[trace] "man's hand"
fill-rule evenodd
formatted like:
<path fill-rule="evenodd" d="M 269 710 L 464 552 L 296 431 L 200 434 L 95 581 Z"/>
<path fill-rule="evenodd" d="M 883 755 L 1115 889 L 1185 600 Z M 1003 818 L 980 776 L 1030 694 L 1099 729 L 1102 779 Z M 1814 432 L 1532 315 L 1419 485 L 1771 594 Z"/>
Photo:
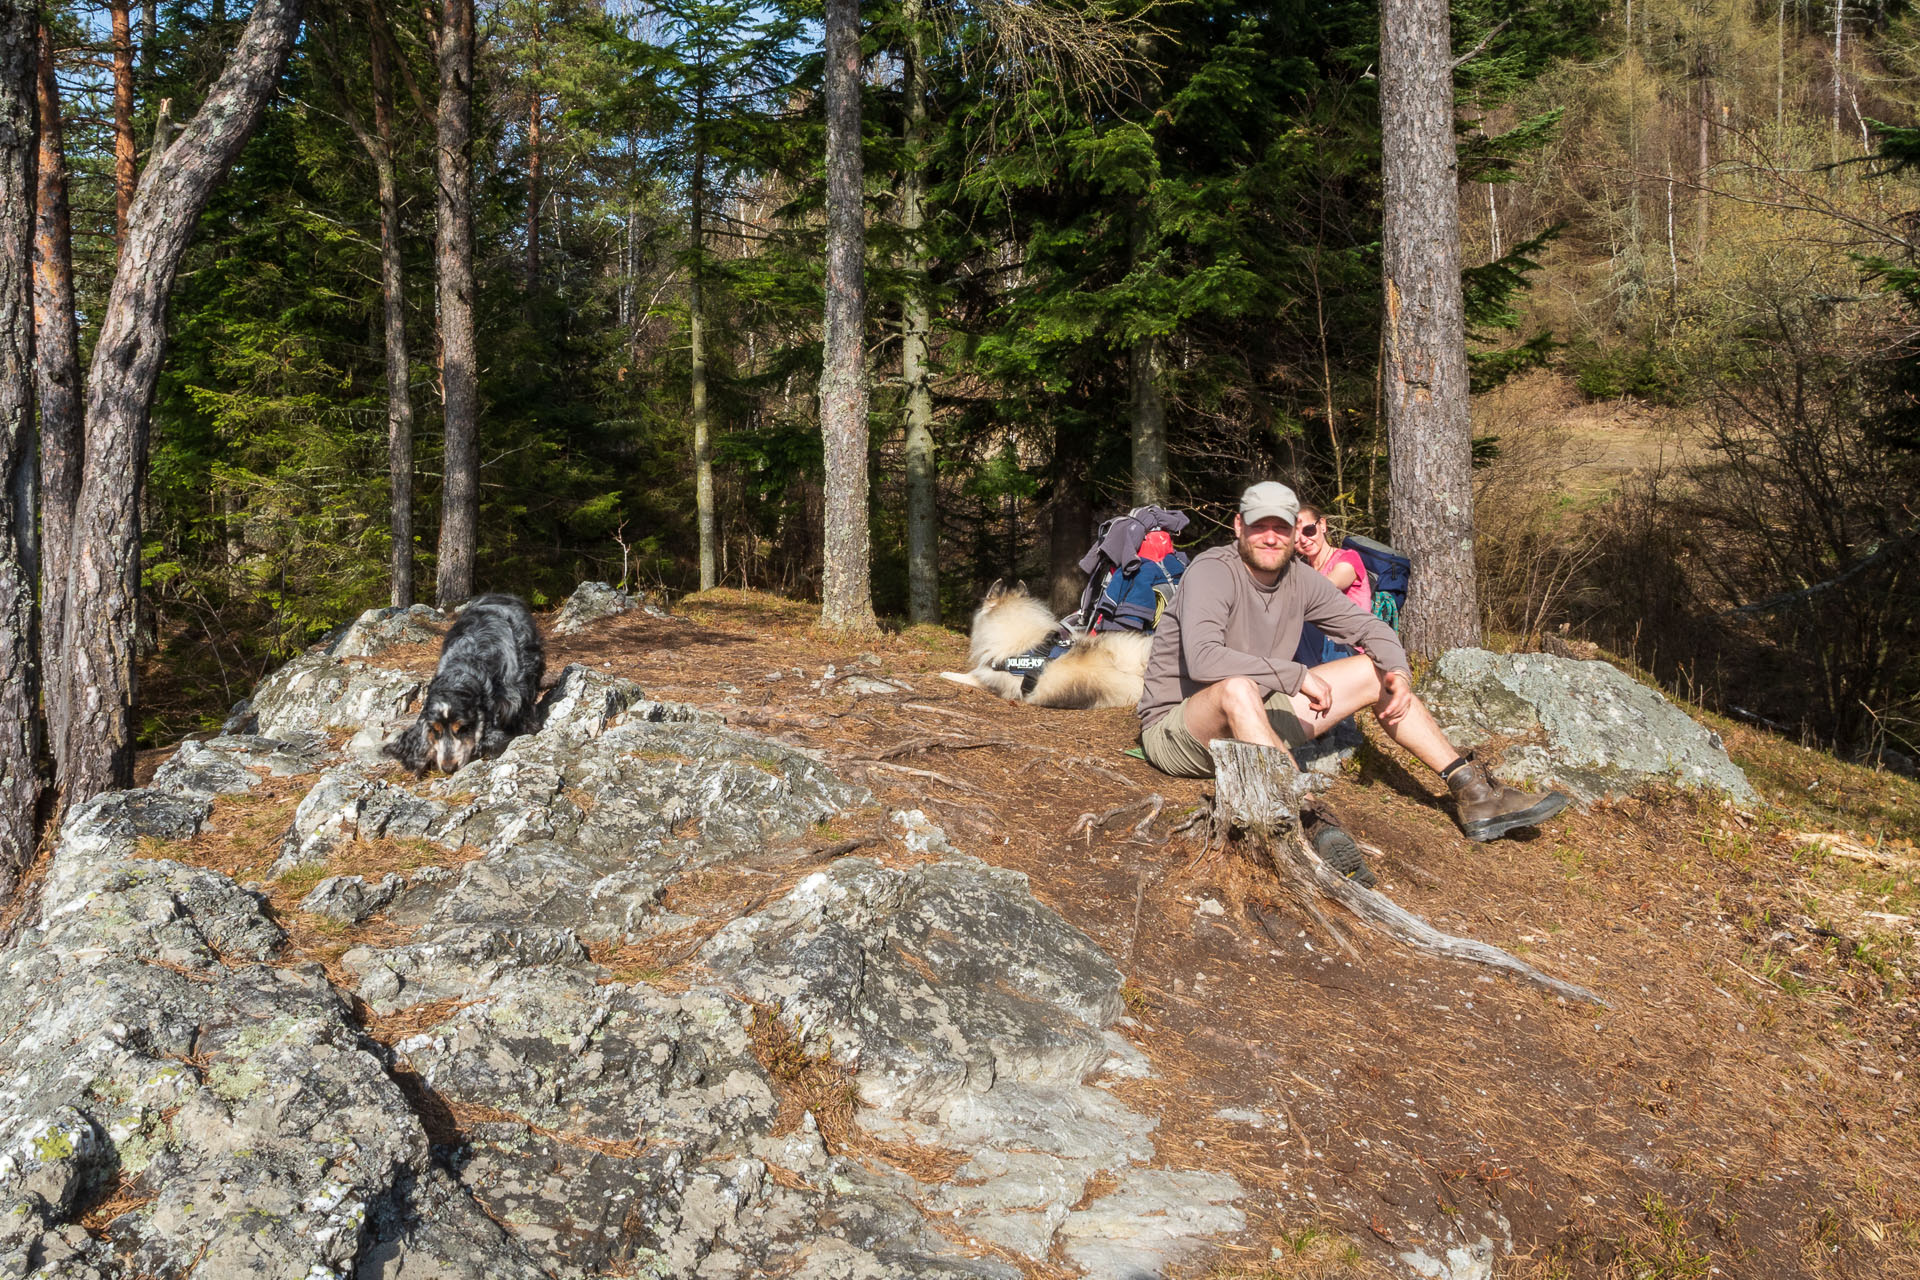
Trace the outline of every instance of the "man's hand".
<path fill-rule="evenodd" d="M 1324 714 L 1330 710 L 1332 703 L 1332 690 L 1326 680 L 1310 669 L 1305 672 L 1299 691 L 1307 698 L 1310 708 L 1316 713 Z"/>
<path fill-rule="evenodd" d="M 1384 725 L 1391 726 L 1397 724 L 1409 710 L 1413 698 L 1410 680 L 1405 672 L 1391 671 L 1383 675 L 1381 681 L 1385 697 L 1384 704 L 1377 710 L 1377 717 Z"/>

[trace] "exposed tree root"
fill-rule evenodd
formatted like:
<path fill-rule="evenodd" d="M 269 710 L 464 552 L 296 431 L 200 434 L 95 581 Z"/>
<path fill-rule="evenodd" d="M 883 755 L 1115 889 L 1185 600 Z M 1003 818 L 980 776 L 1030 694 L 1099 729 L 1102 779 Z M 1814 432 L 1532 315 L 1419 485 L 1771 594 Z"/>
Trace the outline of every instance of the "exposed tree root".
<path fill-rule="evenodd" d="M 1228 825 L 1281 876 L 1302 908 L 1352 958 L 1359 959 L 1358 951 L 1319 909 L 1320 899 L 1332 899 L 1370 928 L 1425 954 L 1487 966 L 1523 979 L 1561 997 L 1606 1007 L 1606 1002 L 1588 989 L 1550 976 L 1492 944 L 1446 934 L 1378 892 L 1366 888 L 1331 869 L 1308 842 L 1299 819 L 1299 809 L 1316 784 L 1312 777 L 1298 773 L 1283 752 L 1247 743 L 1219 739 L 1209 745 L 1216 764 L 1217 789 L 1215 826 Z"/>

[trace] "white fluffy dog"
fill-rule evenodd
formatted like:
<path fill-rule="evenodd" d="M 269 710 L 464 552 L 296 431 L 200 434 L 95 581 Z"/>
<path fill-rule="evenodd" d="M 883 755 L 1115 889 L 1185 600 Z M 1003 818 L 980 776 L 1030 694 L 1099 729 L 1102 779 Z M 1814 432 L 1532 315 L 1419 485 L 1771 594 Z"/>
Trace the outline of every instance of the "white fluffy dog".
<path fill-rule="evenodd" d="M 1018 585 L 1007 589 L 996 582 L 973 617 L 969 655 L 971 671 L 940 673 L 950 681 L 987 690 L 1005 699 L 1045 707 L 1075 709 L 1132 707 L 1140 700 L 1152 639 L 1152 634 L 1118 630 L 1089 635 L 1071 632 L 1054 618 L 1046 606 Z M 1070 644 L 1064 653 L 1048 661 L 1048 648 L 1064 639 Z"/>

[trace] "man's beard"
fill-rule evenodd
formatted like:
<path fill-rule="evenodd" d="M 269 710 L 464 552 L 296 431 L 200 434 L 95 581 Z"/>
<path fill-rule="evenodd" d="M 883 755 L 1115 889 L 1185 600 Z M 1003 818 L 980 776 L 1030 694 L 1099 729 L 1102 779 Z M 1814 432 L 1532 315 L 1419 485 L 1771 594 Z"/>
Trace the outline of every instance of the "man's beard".
<path fill-rule="evenodd" d="M 1261 563 L 1255 556 L 1264 553 L 1258 552 L 1246 542 L 1237 540 L 1238 551 L 1243 561 L 1251 570 L 1264 573 L 1277 572 L 1285 568 L 1293 557 L 1296 548 L 1290 543 L 1284 544 L 1272 553 L 1278 557 L 1277 562 L 1269 566 Z"/>

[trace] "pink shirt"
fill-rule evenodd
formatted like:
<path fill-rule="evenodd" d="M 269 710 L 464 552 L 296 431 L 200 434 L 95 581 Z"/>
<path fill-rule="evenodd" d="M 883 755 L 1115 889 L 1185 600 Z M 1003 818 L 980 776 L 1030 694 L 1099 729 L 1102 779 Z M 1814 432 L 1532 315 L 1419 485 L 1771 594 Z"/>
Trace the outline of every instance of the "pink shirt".
<path fill-rule="evenodd" d="M 1364 612 L 1372 613 L 1372 596 L 1367 571 L 1357 552 L 1350 549 L 1339 549 L 1320 571 L 1325 576 L 1331 576 L 1331 572 L 1337 564 L 1350 563 L 1356 574 L 1355 581 L 1345 588 L 1344 593 L 1353 604 Z"/>

